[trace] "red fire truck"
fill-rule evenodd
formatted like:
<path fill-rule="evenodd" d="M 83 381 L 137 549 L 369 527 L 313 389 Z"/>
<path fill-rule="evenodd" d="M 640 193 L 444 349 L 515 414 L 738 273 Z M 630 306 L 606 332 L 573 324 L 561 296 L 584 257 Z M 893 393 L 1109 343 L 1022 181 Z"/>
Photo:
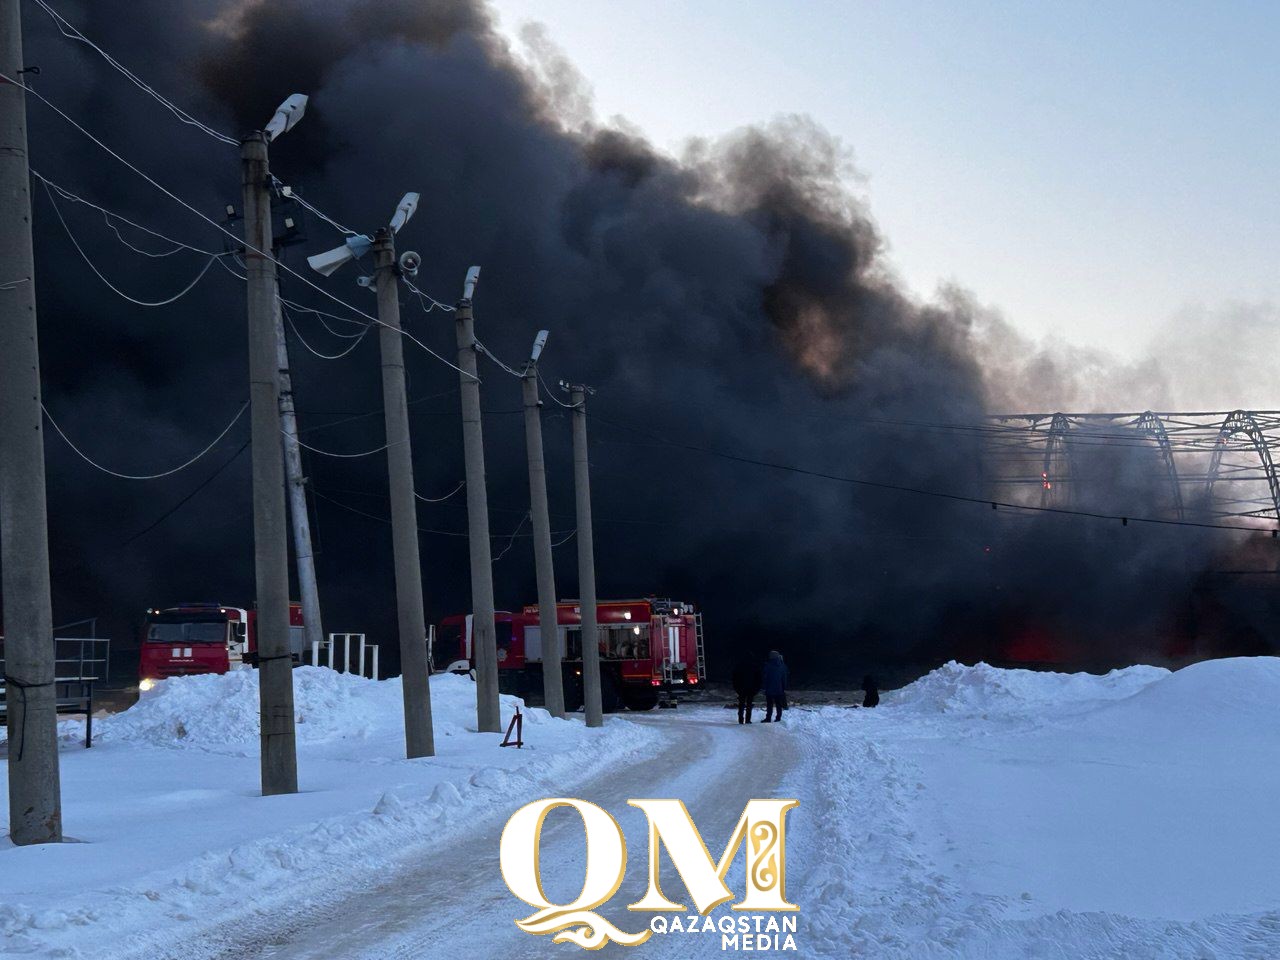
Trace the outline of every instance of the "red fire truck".
<path fill-rule="evenodd" d="M 139 684 L 142 690 L 150 689 L 156 680 L 174 676 L 211 673 L 222 674 L 243 664 L 254 665 L 257 659 L 256 610 L 215 603 L 186 603 L 170 608 L 148 610 L 140 639 Z M 295 662 L 300 662 L 304 643 L 301 604 L 290 603 L 290 646 Z"/>
<path fill-rule="evenodd" d="M 646 711 L 661 703 L 674 705 L 674 694 L 696 690 L 706 678 L 701 614 L 689 603 L 656 598 L 599 601 L 597 611 L 603 709 L 608 713 L 623 708 Z M 542 648 L 538 606 L 527 605 L 518 613 L 499 611 L 495 617 L 500 690 L 540 702 L 542 694 Z M 566 708 L 575 710 L 582 706 L 582 659 L 581 612 L 577 601 L 562 601 L 556 606 L 565 681 Z M 437 671 L 469 672 L 474 668 L 471 615 L 454 615 L 441 622 L 433 649 L 433 666 Z"/>

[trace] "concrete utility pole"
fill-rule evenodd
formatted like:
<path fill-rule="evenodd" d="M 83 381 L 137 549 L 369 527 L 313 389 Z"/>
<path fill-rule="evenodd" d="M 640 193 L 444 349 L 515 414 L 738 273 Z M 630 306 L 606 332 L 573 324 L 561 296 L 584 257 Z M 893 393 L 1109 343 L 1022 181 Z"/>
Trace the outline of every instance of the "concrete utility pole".
<path fill-rule="evenodd" d="M 472 298 L 480 267 L 472 267 L 468 272 L 463 299 L 458 302 L 455 313 L 465 460 L 465 474 L 468 510 L 472 604 L 472 653 L 476 669 L 478 731 L 483 732 L 500 732 L 501 726 L 497 665 L 492 568 L 476 348 L 472 307 Z"/>
<path fill-rule="evenodd" d="M 261 784 L 263 796 L 298 792 L 289 615 L 287 525 L 280 415 L 280 373 L 277 352 L 276 316 L 278 290 L 276 264 L 270 255 L 273 245 L 270 202 L 267 134 L 255 132 L 243 139 L 241 146 L 248 312 L 255 565 L 257 600 L 256 626 L 260 693 Z"/>
<path fill-rule="evenodd" d="M 434 744 L 426 645 L 427 641 L 416 510 L 399 303 L 399 283 L 393 231 L 387 228 L 379 230 L 373 243 L 377 297 L 389 482 L 407 758 L 434 756 Z"/>
<path fill-rule="evenodd" d="M 280 401 L 279 414 L 283 441 L 289 508 L 304 624 L 305 648 L 315 650 L 324 638 L 305 486 L 289 365 L 288 351 L 281 306 L 277 297 L 274 307 L 277 359 L 280 381 Z"/>
<path fill-rule="evenodd" d="M 534 354 L 525 369 L 522 384 L 531 509 L 536 568 L 545 707 L 553 716 L 564 717 L 565 710 L 552 546 L 551 541 L 541 421 L 541 403 L 538 396 L 537 359 L 548 333 L 542 330 L 535 341 Z"/>
<path fill-rule="evenodd" d="M 4 664 L 8 743 L 9 832 L 14 845 L 62 841 L 62 831 L 54 681 L 55 661 L 51 608 L 44 458 L 24 91 L 18 85 L 0 80 L 0 539 L 4 605 Z M 19 0 L 0 0 L 0 72 L 18 81 L 24 69 Z"/>
<path fill-rule="evenodd" d="M 599 659 L 597 603 L 594 558 L 586 420 L 586 396 L 589 389 L 582 385 L 573 385 L 569 388 L 571 393 L 576 511 L 582 646 L 585 720 L 587 727 L 599 727 L 603 724 Z"/>

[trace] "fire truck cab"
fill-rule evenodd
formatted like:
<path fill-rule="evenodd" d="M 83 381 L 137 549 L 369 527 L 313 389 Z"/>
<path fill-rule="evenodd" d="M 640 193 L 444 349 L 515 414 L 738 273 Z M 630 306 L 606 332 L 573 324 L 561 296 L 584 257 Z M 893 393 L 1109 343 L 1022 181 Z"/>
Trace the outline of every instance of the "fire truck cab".
<path fill-rule="evenodd" d="M 701 614 L 689 603 L 653 598 L 601 601 L 597 605 L 597 639 L 600 658 L 602 705 L 607 713 L 623 708 L 647 710 L 659 705 L 674 705 L 676 695 L 697 689 L 706 679 Z M 524 606 L 519 613 L 501 611 L 494 614 L 500 689 L 540 703 L 542 696 L 542 637 L 537 604 Z M 582 706 L 582 641 L 581 610 L 577 601 L 569 600 L 557 604 L 557 618 L 567 709 L 575 710 Z M 471 615 L 454 615 L 441 622 L 432 654 L 433 667 L 439 671 L 468 672 L 474 669 Z"/>
<path fill-rule="evenodd" d="M 141 690 L 150 689 L 156 680 L 174 676 L 201 674 L 222 674 L 245 665 L 254 665 L 257 661 L 256 610 L 221 604 L 201 602 L 148 610 L 140 639 L 139 677 Z M 295 663 L 301 660 L 303 644 L 301 604 L 290 603 L 290 647 Z"/>

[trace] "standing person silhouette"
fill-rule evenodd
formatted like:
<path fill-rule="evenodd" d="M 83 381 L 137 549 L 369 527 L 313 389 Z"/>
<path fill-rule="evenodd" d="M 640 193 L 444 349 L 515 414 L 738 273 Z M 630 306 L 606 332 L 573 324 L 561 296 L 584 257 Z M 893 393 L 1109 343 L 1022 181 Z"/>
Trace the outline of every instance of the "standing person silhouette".
<path fill-rule="evenodd" d="M 875 679 L 872 675 L 868 674 L 863 677 L 862 687 L 864 694 L 862 706 L 869 708 L 877 706 L 880 701 L 880 697 L 877 683 Z"/>
<path fill-rule="evenodd" d="M 748 724 L 752 722 L 751 718 L 755 696 L 759 693 L 762 683 L 762 672 L 757 655 L 744 654 L 740 656 L 733 669 L 731 681 L 738 698 L 738 724 Z"/>
<path fill-rule="evenodd" d="M 788 676 L 788 670 L 781 654 L 776 650 L 771 650 L 763 668 L 763 687 L 766 699 L 766 716 L 763 723 L 780 722 L 782 718 L 782 712 L 786 705 L 786 691 Z"/>

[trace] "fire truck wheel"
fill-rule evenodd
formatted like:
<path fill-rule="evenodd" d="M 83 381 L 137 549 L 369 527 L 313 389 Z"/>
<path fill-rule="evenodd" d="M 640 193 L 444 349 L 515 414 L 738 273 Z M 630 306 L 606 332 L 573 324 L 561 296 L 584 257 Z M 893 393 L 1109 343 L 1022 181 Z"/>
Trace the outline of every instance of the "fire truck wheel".
<path fill-rule="evenodd" d="M 636 711 L 646 711 L 654 709 L 658 702 L 658 694 L 655 688 L 638 690 L 629 690 L 624 695 L 624 703 L 629 710 Z"/>

